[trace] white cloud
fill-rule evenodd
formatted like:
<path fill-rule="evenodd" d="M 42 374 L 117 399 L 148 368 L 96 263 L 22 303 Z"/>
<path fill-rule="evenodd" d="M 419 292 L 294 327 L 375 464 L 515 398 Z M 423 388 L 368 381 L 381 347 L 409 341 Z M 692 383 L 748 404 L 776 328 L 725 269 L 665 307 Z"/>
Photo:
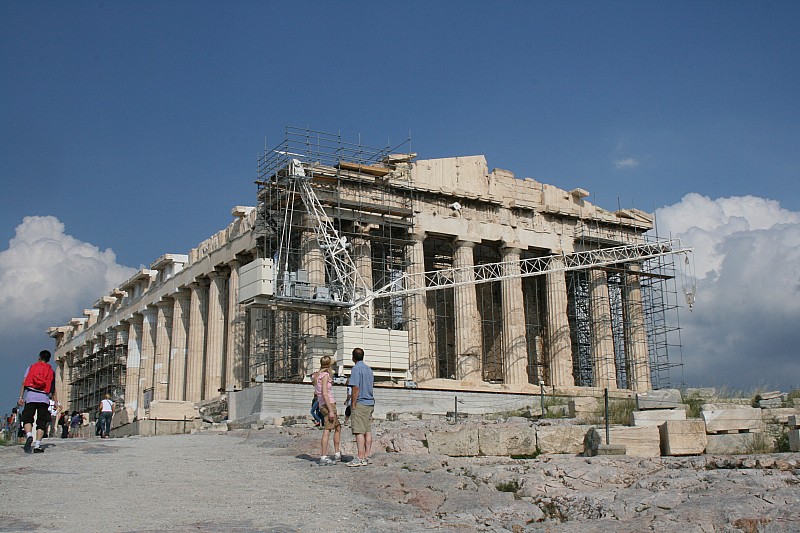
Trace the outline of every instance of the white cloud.
<path fill-rule="evenodd" d="M 685 196 L 679 203 L 656 210 L 659 234 L 680 238 L 694 249 L 694 261 L 697 280 L 697 301 L 692 312 L 681 314 L 682 339 L 686 379 L 689 385 L 728 385 L 747 388 L 763 386 L 786 389 L 800 387 L 800 366 L 796 363 L 800 350 L 800 219 L 800 213 L 782 209 L 777 201 L 749 196 L 712 199 L 693 193 Z"/>
<path fill-rule="evenodd" d="M 637 159 L 631 158 L 623 158 L 625 159 L 615 160 L 613 163 L 616 169 L 628 169 L 637 167 L 641 163 Z"/>
<path fill-rule="evenodd" d="M 29 216 L 17 227 L 15 237 L 10 240 L 8 249 L 0 251 L 0 336 L 5 338 L 27 334 L 36 335 L 44 342 L 44 331 L 48 326 L 61 325 L 108 292 L 117 284 L 131 276 L 135 269 L 117 264 L 114 252 L 110 248 L 102 251 L 94 245 L 84 242 L 64 233 L 64 225 L 57 218 L 50 216 Z"/>

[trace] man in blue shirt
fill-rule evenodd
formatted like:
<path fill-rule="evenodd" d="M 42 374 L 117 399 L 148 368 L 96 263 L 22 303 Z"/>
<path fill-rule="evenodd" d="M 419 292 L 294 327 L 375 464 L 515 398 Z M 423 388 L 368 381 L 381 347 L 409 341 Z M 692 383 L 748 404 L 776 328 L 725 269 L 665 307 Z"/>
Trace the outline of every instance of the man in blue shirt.
<path fill-rule="evenodd" d="M 348 384 L 352 387 L 352 407 L 351 411 L 352 419 L 351 426 L 357 442 L 358 456 L 347 465 L 353 467 L 369 465 L 369 458 L 371 454 L 372 439 L 371 430 L 371 419 L 374 409 L 374 400 L 373 393 L 374 375 L 372 369 L 363 362 L 365 352 L 360 348 L 355 348 L 352 353 L 352 359 L 354 363 Z"/>

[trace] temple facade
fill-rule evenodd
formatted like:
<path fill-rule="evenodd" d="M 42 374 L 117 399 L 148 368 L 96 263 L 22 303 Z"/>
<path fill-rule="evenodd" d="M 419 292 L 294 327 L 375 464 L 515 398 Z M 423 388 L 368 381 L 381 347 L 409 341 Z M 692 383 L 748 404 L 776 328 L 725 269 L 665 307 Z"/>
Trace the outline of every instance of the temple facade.
<path fill-rule="evenodd" d="M 402 358 L 377 376 L 388 381 L 411 380 L 419 387 L 477 390 L 537 391 L 542 384 L 555 390 L 585 387 L 641 391 L 656 387 L 661 363 L 654 354 L 651 316 L 653 281 L 661 279 L 644 260 L 570 271 L 561 263 L 574 252 L 643 242 L 654 221 L 651 215 L 635 209 L 609 211 L 591 204 L 585 189 L 566 190 L 499 169 L 490 170 L 484 156 L 418 160 L 411 154 L 390 154 L 375 162 L 309 165 L 309 178 L 324 212 L 348 241 L 349 252 L 365 285 L 375 290 L 392 284 L 400 275 L 455 268 L 458 283 L 448 288 L 379 299 L 373 304 L 374 327 L 399 332 L 407 345 Z M 311 217 L 300 213 L 291 223 L 279 217 L 290 207 L 300 210 L 300 201 L 280 188 L 273 171 L 260 174 L 256 207 L 234 207 L 232 223 L 186 254 L 166 253 L 64 325 L 47 330 L 56 343 L 58 397 L 68 398 L 70 409 L 91 411 L 108 392 L 139 419 L 147 418 L 149 405 L 154 399 L 199 403 L 233 391 L 272 381 L 301 382 L 312 372 L 320 355 L 335 353 L 340 363 L 350 355 L 337 352 L 337 334 L 349 325 L 344 314 L 301 306 L 251 306 L 239 301 L 240 270 L 259 257 L 279 258 L 279 247 L 286 245 L 284 284 L 311 299 L 327 294 L 330 281 Z M 520 259 L 544 258 L 552 268 L 541 276 L 516 275 Z M 503 262 L 506 274 L 496 281 L 478 282 L 475 267 Z"/>

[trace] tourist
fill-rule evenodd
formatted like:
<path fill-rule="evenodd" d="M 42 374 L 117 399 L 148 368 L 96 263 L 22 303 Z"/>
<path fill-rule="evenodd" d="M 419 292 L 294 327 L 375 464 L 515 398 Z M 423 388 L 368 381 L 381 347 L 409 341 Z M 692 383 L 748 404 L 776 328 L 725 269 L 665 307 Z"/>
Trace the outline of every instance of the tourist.
<path fill-rule="evenodd" d="M 49 402 L 48 412 L 49 416 L 49 419 L 45 433 L 42 438 L 47 438 L 55 433 L 55 427 L 58 414 L 60 407 L 56 405 L 55 401 L 51 399 Z"/>
<path fill-rule="evenodd" d="M 347 465 L 353 467 L 364 466 L 368 465 L 372 446 L 371 419 L 374 409 L 374 399 L 373 395 L 374 375 L 372 369 L 363 362 L 364 356 L 364 350 L 357 347 L 352 352 L 352 359 L 354 363 L 349 380 L 349 384 L 352 388 L 351 425 L 353 434 L 355 435 L 358 452 L 358 456 Z"/>
<path fill-rule="evenodd" d="M 58 425 L 61 426 L 61 438 L 64 439 L 69 437 L 70 416 L 68 411 L 64 410 L 61 414 L 58 420 Z"/>
<path fill-rule="evenodd" d="M 312 401 L 310 412 L 314 421 L 314 426 L 321 429 L 323 425 L 322 423 L 323 421 L 321 413 L 320 414 L 319 403 L 315 390 Z M 314 372 L 311 377 L 312 382 L 315 386 L 316 390 L 316 381 L 318 372 Z"/>
<path fill-rule="evenodd" d="M 78 432 L 83 422 L 83 418 L 81 414 L 76 411 L 72 411 L 70 422 L 70 437 L 78 437 Z"/>
<path fill-rule="evenodd" d="M 99 421 L 101 425 L 101 438 L 108 438 L 110 434 L 112 417 L 114 412 L 114 403 L 111 399 L 111 394 L 106 394 L 104 399 L 100 402 L 100 417 Z"/>
<path fill-rule="evenodd" d="M 26 438 L 23 450 L 27 453 L 44 453 L 41 442 L 50 418 L 48 410 L 51 398 L 57 403 L 55 387 L 55 374 L 49 363 L 52 354 L 47 350 L 42 350 L 39 354 L 38 361 L 27 368 L 23 380 L 17 405 L 24 406 L 20 419 L 24 427 Z M 36 430 L 34 439 L 33 426 L 34 416 L 36 420 Z"/>
<path fill-rule="evenodd" d="M 348 426 L 347 425 L 351 416 L 352 406 L 352 386 L 350 385 L 348 379 L 347 386 L 347 395 L 345 403 L 345 419 L 343 423 L 344 426 Z"/>
<path fill-rule="evenodd" d="M 315 386 L 315 392 L 318 400 L 320 412 L 323 418 L 323 431 L 321 441 L 321 453 L 319 462 L 320 466 L 335 465 L 341 458 L 340 448 L 341 424 L 338 419 L 335 399 L 332 391 L 333 383 L 332 357 L 325 355 L 320 360 L 320 370 L 316 373 Z M 334 431 L 333 439 L 335 455 L 331 459 L 328 455 L 330 430 Z"/>

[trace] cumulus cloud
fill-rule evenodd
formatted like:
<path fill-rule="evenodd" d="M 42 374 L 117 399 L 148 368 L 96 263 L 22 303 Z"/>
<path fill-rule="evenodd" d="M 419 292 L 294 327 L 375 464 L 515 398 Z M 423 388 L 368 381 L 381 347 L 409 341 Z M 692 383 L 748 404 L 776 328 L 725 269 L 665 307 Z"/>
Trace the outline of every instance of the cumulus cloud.
<path fill-rule="evenodd" d="M 697 300 L 693 311 L 681 314 L 682 338 L 686 382 L 690 385 L 728 385 L 739 388 L 778 388 L 785 390 L 800 387 L 800 367 L 797 363 L 800 352 L 800 219 L 800 213 L 783 209 L 777 201 L 749 196 L 712 199 L 693 193 L 686 196 L 678 203 L 656 211 L 659 234 L 680 238 L 694 249 L 694 265 L 697 287 Z"/>
<path fill-rule="evenodd" d="M 0 251 L 0 337 L 6 342 L 10 339 L 35 339 L 39 346 L 46 347 L 48 339 L 43 335 L 47 327 L 64 324 L 73 317 L 134 273 L 135 269 L 117 264 L 114 252 L 110 249 L 104 250 L 66 234 L 64 224 L 53 216 L 30 216 L 24 218 L 6 250 Z M 8 355 L 10 347 L 3 347 L 4 356 Z"/>
<path fill-rule="evenodd" d="M 616 169 L 628 169 L 637 167 L 640 164 L 638 160 L 633 158 L 627 158 L 616 160 L 613 163 Z"/>

